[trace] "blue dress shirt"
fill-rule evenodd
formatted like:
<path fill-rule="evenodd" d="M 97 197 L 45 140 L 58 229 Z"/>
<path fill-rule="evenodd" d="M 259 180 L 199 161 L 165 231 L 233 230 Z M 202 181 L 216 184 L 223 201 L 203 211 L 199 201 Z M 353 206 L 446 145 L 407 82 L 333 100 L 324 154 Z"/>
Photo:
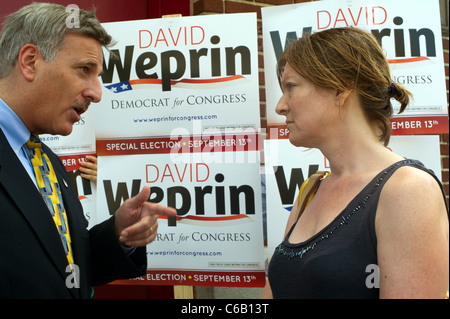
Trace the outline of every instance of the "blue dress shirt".
<path fill-rule="evenodd" d="M 16 113 L 0 98 L 0 127 L 2 130 L 11 147 L 14 151 L 30 177 L 33 181 L 37 188 L 37 185 L 32 165 L 26 153 L 23 149 L 24 144 L 27 142 L 30 137 L 30 132 L 24 123 Z"/>

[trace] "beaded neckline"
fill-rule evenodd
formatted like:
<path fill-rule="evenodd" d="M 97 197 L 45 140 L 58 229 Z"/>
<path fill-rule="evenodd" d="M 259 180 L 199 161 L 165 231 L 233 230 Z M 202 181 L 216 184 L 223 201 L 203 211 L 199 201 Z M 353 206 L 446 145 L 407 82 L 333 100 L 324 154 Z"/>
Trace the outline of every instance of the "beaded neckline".
<path fill-rule="evenodd" d="M 415 162 L 411 160 L 402 160 L 392 165 L 377 175 L 372 181 L 375 181 L 369 193 L 361 200 L 356 203 L 348 214 L 344 214 L 353 201 L 326 227 L 322 231 L 315 235 L 305 242 L 297 244 L 292 244 L 287 241 L 295 225 L 294 224 L 284 240 L 275 250 L 275 255 L 280 255 L 287 256 L 289 260 L 296 257 L 301 259 L 306 253 L 312 250 L 323 241 L 330 238 L 335 232 L 344 226 L 347 225 L 352 216 L 364 207 L 378 188 L 383 182 L 385 177 L 393 170 L 401 166 L 409 164 L 414 164 Z M 354 198 L 356 199 L 366 188 L 367 186 Z M 294 250 L 294 248 L 298 248 L 304 245 L 300 250 Z M 305 243 L 309 242 L 313 241 L 307 245 Z M 371 181 L 368 185 L 372 185 Z"/>

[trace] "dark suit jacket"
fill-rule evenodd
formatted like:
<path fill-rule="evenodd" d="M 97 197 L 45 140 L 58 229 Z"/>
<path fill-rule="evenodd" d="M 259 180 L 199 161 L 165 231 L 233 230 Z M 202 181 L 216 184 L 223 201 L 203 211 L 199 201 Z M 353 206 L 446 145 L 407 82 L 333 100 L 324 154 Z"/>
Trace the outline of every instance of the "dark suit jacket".
<path fill-rule="evenodd" d="M 91 294 L 91 286 L 104 284 L 114 280 L 141 276 L 145 274 L 147 265 L 145 247 L 136 249 L 134 253 L 127 257 L 120 245 L 114 230 L 114 217 L 88 230 L 86 229 L 88 224 L 84 217 L 82 207 L 70 184 L 70 180 L 61 161 L 49 148 L 44 145 L 44 150 L 51 160 L 60 184 L 67 215 L 71 237 L 74 260 L 79 269 L 80 281 L 80 288 L 68 288 L 67 283 L 74 285 L 66 269 L 68 265 L 57 230 L 50 214 L 39 192 L 20 162 L 0 129 L 0 298 L 89 298 Z"/>

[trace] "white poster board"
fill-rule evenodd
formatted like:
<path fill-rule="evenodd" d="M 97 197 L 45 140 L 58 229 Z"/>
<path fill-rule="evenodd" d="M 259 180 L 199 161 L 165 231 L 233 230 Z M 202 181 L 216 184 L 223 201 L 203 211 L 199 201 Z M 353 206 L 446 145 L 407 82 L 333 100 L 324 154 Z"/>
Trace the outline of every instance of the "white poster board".
<path fill-rule="evenodd" d="M 281 95 L 276 73 L 276 62 L 284 50 L 287 41 L 299 39 L 303 33 L 311 33 L 337 27 L 355 26 L 373 34 L 380 42 L 390 64 L 393 80 L 403 85 L 413 93 L 414 100 L 401 115 L 396 115 L 392 121 L 392 135 L 417 134 L 432 134 L 449 133 L 446 86 L 438 0 L 423 1 L 419 0 L 400 0 L 396 1 L 378 0 L 328 0 L 288 5 L 262 8 L 264 57 L 268 128 L 272 138 L 285 138 L 284 117 L 275 113 L 275 107 Z M 393 100 L 394 110 L 398 110 L 399 104 Z"/>
<path fill-rule="evenodd" d="M 149 201 L 177 208 L 178 218 L 159 219 L 158 235 L 155 241 L 147 246 L 148 275 L 134 280 L 133 284 L 215 286 L 264 286 L 264 270 L 263 229 L 261 199 L 261 185 L 259 172 L 260 128 L 256 14 L 225 15 L 175 18 L 108 23 L 103 25 L 118 43 L 111 49 L 116 58 L 106 51 L 103 75 L 103 99 L 95 109 L 97 148 L 99 168 L 98 181 L 98 214 L 100 220 L 108 218 L 124 200 L 134 195 L 145 185 L 150 185 L 152 192 Z"/>
<path fill-rule="evenodd" d="M 336 27 L 355 26 L 373 34 L 379 41 L 390 64 L 393 80 L 404 85 L 414 94 L 414 100 L 401 115 L 397 115 L 391 120 L 392 136 L 389 146 L 394 152 L 405 157 L 420 160 L 441 178 L 439 135 L 424 135 L 406 136 L 412 134 L 441 134 L 449 131 L 443 54 L 438 0 L 423 1 L 419 0 L 401 0 L 397 1 L 377 0 L 326 0 L 311 2 L 262 8 L 263 39 L 268 133 L 270 140 L 266 140 L 264 145 L 265 155 L 266 190 L 269 257 L 272 255 L 274 248 L 282 241 L 289 212 L 301 182 L 317 170 L 327 169 L 327 161 L 318 150 L 307 150 L 293 146 L 288 142 L 289 132 L 286 126 L 284 116 L 276 114 L 275 107 L 282 94 L 276 74 L 276 63 L 289 41 L 298 39 L 305 33 L 311 33 Z M 273 167 L 279 167 L 277 180 Z M 394 110 L 398 108 L 398 103 L 393 101 Z"/>

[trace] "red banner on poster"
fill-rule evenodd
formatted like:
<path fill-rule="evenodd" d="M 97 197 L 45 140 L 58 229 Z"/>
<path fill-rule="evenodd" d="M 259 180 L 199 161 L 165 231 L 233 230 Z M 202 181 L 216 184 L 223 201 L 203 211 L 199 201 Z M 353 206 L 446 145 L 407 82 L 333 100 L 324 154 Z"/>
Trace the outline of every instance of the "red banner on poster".
<path fill-rule="evenodd" d="M 409 116 L 403 117 L 396 117 L 391 120 L 391 135 L 418 135 L 441 134 L 444 132 L 449 132 L 449 119 L 447 115 L 443 115 L 441 116 L 417 116 L 413 117 Z M 289 139 L 289 131 L 286 124 L 281 124 L 279 125 L 272 125 L 267 127 L 268 139 Z"/>
<path fill-rule="evenodd" d="M 257 133 L 238 133 L 236 134 L 204 135 L 200 136 L 188 136 L 145 138 L 130 138 L 97 140 L 97 153 L 99 156 L 120 155 L 153 154 L 185 153 L 206 152 L 226 152 L 249 151 L 256 151 L 260 150 L 261 139 Z"/>
<path fill-rule="evenodd" d="M 59 157 L 63 163 L 67 171 L 71 171 L 78 170 L 80 167 L 80 162 L 86 161 L 86 156 L 96 156 L 96 153 L 92 153 L 88 154 L 80 154 L 60 155 Z"/>
<path fill-rule="evenodd" d="M 228 287 L 264 287 L 265 283 L 265 271 L 225 271 L 222 273 L 218 271 L 201 271 L 191 270 L 187 271 L 181 270 L 147 270 L 147 275 L 130 280 L 120 280 L 113 282 L 113 284 L 122 285 L 168 285 L 205 286 Z M 224 262 L 223 264 L 228 264 Z"/>

